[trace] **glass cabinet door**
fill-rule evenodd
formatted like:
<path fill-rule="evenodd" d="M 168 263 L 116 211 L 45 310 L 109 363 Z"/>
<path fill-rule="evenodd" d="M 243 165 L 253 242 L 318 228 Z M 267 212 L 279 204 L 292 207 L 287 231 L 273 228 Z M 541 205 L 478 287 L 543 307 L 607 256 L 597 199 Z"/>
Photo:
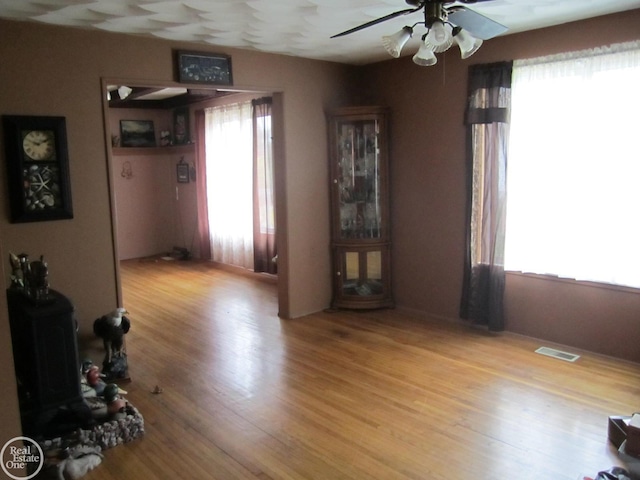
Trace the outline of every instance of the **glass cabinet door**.
<path fill-rule="evenodd" d="M 381 252 L 378 250 L 364 252 L 352 251 L 345 251 L 343 255 L 343 275 L 342 293 L 345 295 L 357 295 L 361 296 L 372 295 L 378 295 L 383 294 Z"/>
<path fill-rule="evenodd" d="M 368 302 L 378 303 L 389 296 L 388 267 L 388 246 L 377 247 L 337 247 L 334 253 L 336 261 L 337 291 L 337 302 L 349 307 L 364 306 Z M 383 302 L 381 306 L 390 306 L 388 302 Z"/>
<path fill-rule="evenodd" d="M 334 181 L 337 185 L 339 226 L 336 233 L 339 239 L 343 240 L 362 239 L 379 239 L 381 234 L 382 211 L 380 202 L 381 196 L 380 167 L 379 157 L 380 151 L 378 143 L 379 123 L 377 119 L 337 121 L 337 169 Z"/>
<path fill-rule="evenodd" d="M 333 274 L 333 291 L 332 308 L 368 309 L 393 307 L 390 273 L 390 256 L 391 248 L 389 218 L 389 189 L 388 108 L 373 106 L 345 107 L 328 112 L 331 214 L 331 239 Z"/>

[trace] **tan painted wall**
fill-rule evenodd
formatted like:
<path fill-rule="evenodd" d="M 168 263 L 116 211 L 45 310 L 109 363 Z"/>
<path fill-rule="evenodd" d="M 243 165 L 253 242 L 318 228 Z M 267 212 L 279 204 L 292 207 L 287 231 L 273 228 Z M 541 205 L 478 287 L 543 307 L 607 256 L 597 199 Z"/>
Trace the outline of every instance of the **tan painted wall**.
<path fill-rule="evenodd" d="M 139 258 L 171 252 L 173 246 L 189 247 L 182 244 L 180 223 L 183 213 L 179 210 L 194 188 L 194 184 L 177 184 L 176 179 L 176 165 L 182 156 L 187 163 L 194 161 L 193 150 L 185 154 L 176 153 L 171 149 L 133 149 L 136 154 L 120 155 L 128 150 L 120 148 L 114 151 L 119 153 L 112 157 L 111 165 L 113 176 L 117 221 L 118 255 L 119 259 Z M 156 143 L 159 147 L 159 135 L 161 130 L 171 130 L 172 111 L 157 109 L 130 109 L 112 108 L 109 112 L 111 135 L 118 135 L 120 120 L 153 120 L 156 136 Z M 194 223 L 190 215 L 187 227 L 192 230 Z M 176 199 L 176 188 L 179 192 Z"/>
<path fill-rule="evenodd" d="M 180 156 L 166 154 L 155 154 L 117 156 L 113 158 L 115 192 L 118 223 L 118 255 L 121 260 L 126 259 L 146 257 L 171 252 L 174 245 L 188 247 L 190 245 L 183 245 L 177 230 L 180 222 L 178 208 L 190 191 L 195 188 L 193 184 L 176 184 L 176 165 L 180 160 Z M 131 171 L 131 177 L 122 177 L 123 168 Z M 186 161 L 193 161 L 193 154 L 184 155 Z M 176 189 L 185 194 L 176 196 Z"/>
<path fill-rule="evenodd" d="M 253 90 L 278 92 L 275 105 L 284 120 L 275 130 L 284 139 L 278 146 L 277 164 L 281 258 L 279 281 L 280 314 L 285 317 L 297 317 L 327 307 L 330 298 L 328 197 L 327 186 L 325 108 L 346 104 L 353 68 L 341 65 L 262 53 L 171 42 L 158 39 L 48 26 L 36 23 L 0 21 L 0 81 L 3 91 L 0 97 L 0 114 L 57 115 L 66 117 L 74 214 L 74 220 L 20 224 L 9 224 L 5 168 L 0 168 L 0 245 L 4 252 L 26 252 L 35 257 L 43 254 L 50 265 L 50 285 L 68 295 L 75 304 L 82 334 L 89 334 L 93 319 L 116 306 L 115 256 L 112 238 L 107 151 L 103 112 L 102 78 L 138 79 L 142 82 L 172 84 L 174 74 L 173 49 L 195 49 L 232 54 L 234 84 Z M 0 304 L 0 386 L 3 392 L 0 413 L 0 431 L 4 434 L 17 433 L 17 411 L 6 307 Z M 0 144 L 0 161 L 4 163 L 4 148 Z M 3 275 L 0 285 L 5 287 L 9 277 Z"/>
<path fill-rule="evenodd" d="M 472 58 L 463 62 L 455 48 L 450 49 L 436 66 L 427 68 L 414 65 L 409 57 L 368 66 L 362 73 L 368 84 L 363 100 L 392 107 L 392 151 L 391 159 L 393 242 L 393 289 L 398 306 L 450 319 L 457 319 L 462 281 L 465 226 L 465 128 L 463 124 L 466 96 L 468 65 L 473 64 L 532 57 L 593 47 L 640 38 L 640 9 L 627 13 L 488 40 Z M 571 283 L 508 275 L 506 297 L 507 330 L 625 358 L 640 362 L 640 293 L 581 286 Z"/>

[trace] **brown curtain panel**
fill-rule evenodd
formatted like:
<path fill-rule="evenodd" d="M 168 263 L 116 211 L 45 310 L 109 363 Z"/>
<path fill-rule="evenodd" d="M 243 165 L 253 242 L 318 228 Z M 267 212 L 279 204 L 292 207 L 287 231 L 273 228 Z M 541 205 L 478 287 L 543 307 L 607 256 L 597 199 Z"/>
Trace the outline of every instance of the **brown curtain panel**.
<path fill-rule="evenodd" d="M 469 73 L 468 104 L 466 119 L 468 136 L 467 161 L 467 236 L 462 298 L 460 316 L 477 324 L 486 325 L 491 332 L 504 330 L 503 296 L 505 283 L 504 264 L 504 248 L 506 209 L 506 180 L 511 88 L 512 61 L 492 64 L 470 66 Z"/>
<path fill-rule="evenodd" d="M 198 174 L 196 178 L 197 213 L 198 223 L 198 240 L 201 259 L 208 260 L 212 260 L 211 251 L 211 247 L 208 210 L 207 203 L 206 163 L 205 126 L 205 117 L 204 110 L 197 110 L 195 114 L 196 140 L 196 166 Z"/>
<path fill-rule="evenodd" d="M 265 97 L 260 99 L 253 100 L 254 163 L 253 176 L 254 226 L 254 271 L 259 272 L 264 272 L 277 275 L 277 255 L 275 217 L 275 198 L 271 120 L 272 97 Z"/>

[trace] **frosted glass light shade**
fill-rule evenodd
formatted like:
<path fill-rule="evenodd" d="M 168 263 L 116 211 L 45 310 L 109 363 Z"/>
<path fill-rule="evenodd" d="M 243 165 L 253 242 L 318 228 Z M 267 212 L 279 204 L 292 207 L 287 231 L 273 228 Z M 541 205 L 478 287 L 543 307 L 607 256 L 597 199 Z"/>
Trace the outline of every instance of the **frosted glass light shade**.
<path fill-rule="evenodd" d="M 461 58 L 465 59 L 469 57 L 475 53 L 480 47 L 482 45 L 483 41 L 474 37 L 464 30 L 460 29 L 454 36 L 453 38 L 459 47 L 461 52 Z"/>
<path fill-rule="evenodd" d="M 435 20 L 431 26 L 425 39 L 425 43 L 430 46 L 433 52 L 438 53 L 446 51 L 453 43 L 451 27 L 447 24 L 446 26 L 441 20 Z"/>
<path fill-rule="evenodd" d="M 402 49 L 411 37 L 413 33 L 413 28 L 406 26 L 403 29 L 392 35 L 382 37 L 382 43 L 384 47 L 391 56 L 395 58 L 399 58 Z"/>
<path fill-rule="evenodd" d="M 125 99 L 131 94 L 133 90 L 130 87 L 126 86 L 121 86 L 117 89 L 119 96 L 120 99 Z"/>
<path fill-rule="evenodd" d="M 437 64 L 437 59 L 431 47 L 424 42 L 422 42 L 420 47 L 416 54 L 413 57 L 413 62 L 420 66 L 431 66 Z"/>

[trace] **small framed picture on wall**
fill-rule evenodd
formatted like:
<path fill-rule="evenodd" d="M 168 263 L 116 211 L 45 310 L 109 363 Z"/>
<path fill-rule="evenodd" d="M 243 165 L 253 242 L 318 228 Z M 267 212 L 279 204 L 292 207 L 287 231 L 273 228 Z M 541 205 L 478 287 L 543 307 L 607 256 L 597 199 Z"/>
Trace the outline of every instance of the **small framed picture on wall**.
<path fill-rule="evenodd" d="M 177 182 L 180 183 L 189 183 L 190 179 L 189 165 L 186 163 L 178 163 L 176 166 Z"/>
<path fill-rule="evenodd" d="M 178 80 L 182 83 L 195 83 L 221 85 L 232 85 L 231 57 L 223 54 L 213 54 L 205 52 L 179 51 L 177 53 Z"/>
<path fill-rule="evenodd" d="M 122 147 L 156 147 L 155 133 L 153 121 L 149 120 L 120 120 L 120 135 Z"/>
<path fill-rule="evenodd" d="M 173 116 L 174 122 L 174 143 L 177 145 L 182 145 L 191 143 L 190 139 L 189 110 L 190 109 L 182 107 L 174 110 Z"/>

